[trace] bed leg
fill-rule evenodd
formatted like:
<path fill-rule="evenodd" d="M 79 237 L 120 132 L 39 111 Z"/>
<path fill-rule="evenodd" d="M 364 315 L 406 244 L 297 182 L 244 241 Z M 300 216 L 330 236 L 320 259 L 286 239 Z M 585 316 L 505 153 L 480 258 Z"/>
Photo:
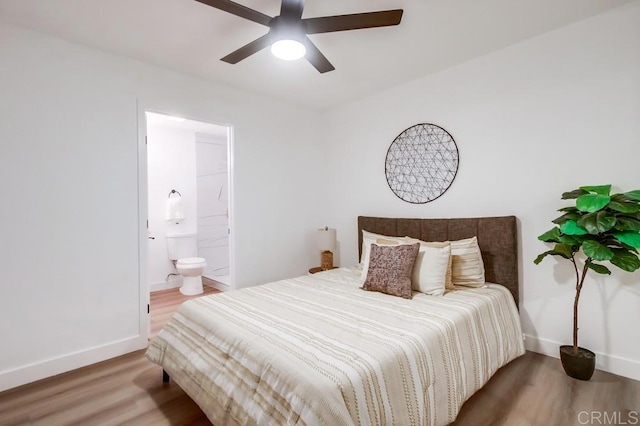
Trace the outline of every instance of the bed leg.
<path fill-rule="evenodd" d="M 169 374 L 163 369 L 162 374 L 162 381 L 163 383 L 167 383 L 169 382 L 170 378 Z"/>

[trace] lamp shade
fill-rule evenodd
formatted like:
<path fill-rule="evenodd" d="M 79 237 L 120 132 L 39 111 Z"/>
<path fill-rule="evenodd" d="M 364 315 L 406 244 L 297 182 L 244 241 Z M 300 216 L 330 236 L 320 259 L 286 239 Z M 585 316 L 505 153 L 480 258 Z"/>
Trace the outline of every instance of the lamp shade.
<path fill-rule="evenodd" d="M 336 246 L 336 229 L 332 228 L 325 227 L 317 230 L 317 246 L 318 250 L 323 251 L 334 251 Z"/>

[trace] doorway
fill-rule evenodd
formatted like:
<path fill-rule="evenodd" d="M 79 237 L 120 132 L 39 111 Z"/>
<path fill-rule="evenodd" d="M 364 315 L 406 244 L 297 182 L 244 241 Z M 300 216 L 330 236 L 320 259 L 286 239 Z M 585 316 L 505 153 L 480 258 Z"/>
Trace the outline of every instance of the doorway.
<path fill-rule="evenodd" d="M 173 116 L 146 110 L 145 114 L 146 124 L 147 217 L 146 262 L 146 281 L 150 292 L 180 287 L 182 280 L 167 252 L 166 234 L 193 234 L 197 247 L 195 255 L 206 260 L 203 276 L 204 283 L 223 291 L 233 289 L 231 229 L 231 140 L 232 130 L 230 126 L 210 123 Z"/>

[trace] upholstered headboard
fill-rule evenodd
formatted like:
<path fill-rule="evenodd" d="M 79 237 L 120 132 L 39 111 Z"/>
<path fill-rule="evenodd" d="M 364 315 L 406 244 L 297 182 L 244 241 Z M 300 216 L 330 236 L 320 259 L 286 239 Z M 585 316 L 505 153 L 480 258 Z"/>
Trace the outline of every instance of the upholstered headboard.
<path fill-rule="evenodd" d="M 477 236 L 484 263 L 486 281 L 501 284 L 508 288 L 513 295 L 517 306 L 519 305 L 518 260 L 516 216 L 473 218 L 426 219 L 382 218 L 358 216 L 358 241 L 359 259 L 362 253 L 362 230 L 390 236 L 408 236 L 425 241 L 446 241 L 463 239 Z"/>

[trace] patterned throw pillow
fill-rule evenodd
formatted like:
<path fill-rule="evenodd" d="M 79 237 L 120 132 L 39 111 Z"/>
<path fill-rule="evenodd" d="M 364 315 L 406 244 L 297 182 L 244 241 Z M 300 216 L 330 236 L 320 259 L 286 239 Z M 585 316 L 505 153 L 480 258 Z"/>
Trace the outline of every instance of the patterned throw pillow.
<path fill-rule="evenodd" d="M 381 246 L 376 244 L 372 244 L 370 253 L 368 271 L 365 281 L 362 288 L 369 291 L 375 291 L 408 299 L 412 299 L 412 274 L 415 261 L 421 244 L 417 243 L 412 245 Z"/>

